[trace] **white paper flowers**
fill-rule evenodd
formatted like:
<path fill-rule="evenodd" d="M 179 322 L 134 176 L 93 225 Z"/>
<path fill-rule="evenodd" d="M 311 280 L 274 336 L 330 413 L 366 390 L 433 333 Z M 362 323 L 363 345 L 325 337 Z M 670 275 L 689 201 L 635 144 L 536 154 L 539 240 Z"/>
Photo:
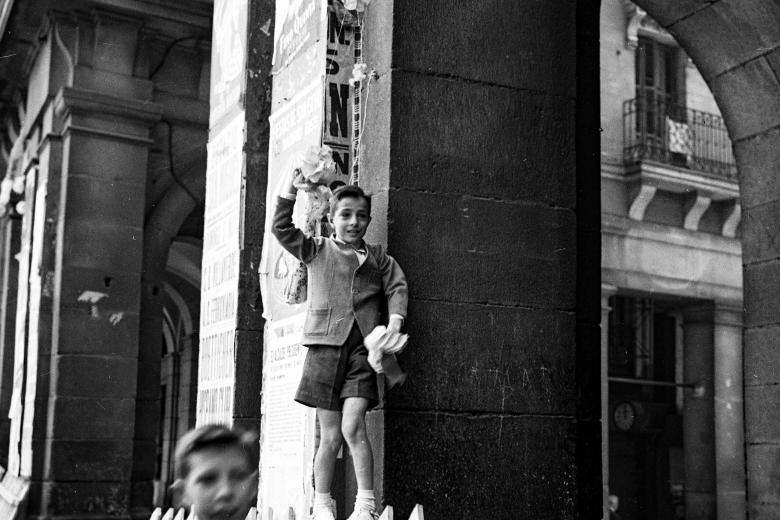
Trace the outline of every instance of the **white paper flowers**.
<path fill-rule="evenodd" d="M 326 145 L 321 147 L 315 146 L 311 146 L 303 156 L 300 169 L 301 173 L 306 181 L 315 184 L 329 184 L 336 179 L 336 166 L 332 156 L 332 151 L 330 147 Z"/>
<path fill-rule="evenodd" d="M 349 80 L 349 85 L 354 87 L 355 83 L 363 81 L 365 79 L 367 66 L 365 63 L 358 63 L 354 65 L 352 72 L 352 76 Z"/>
<path fill-rule="evenodd" d="M 359 12 L 364 12 L 366 8 L 370 2 L 370 0 L 344 0 L 344 5 L 346 9 Z"/>

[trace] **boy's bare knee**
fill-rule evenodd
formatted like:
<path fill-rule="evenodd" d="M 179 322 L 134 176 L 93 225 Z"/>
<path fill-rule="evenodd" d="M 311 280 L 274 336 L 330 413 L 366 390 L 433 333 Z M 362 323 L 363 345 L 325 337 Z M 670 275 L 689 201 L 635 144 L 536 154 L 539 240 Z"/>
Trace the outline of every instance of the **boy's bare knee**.
<path fill-rule="evenodd" d="M 341 431 L 346 441 L 349 445 L 355 445 L 356 443 L 363 442 L 366 438 L 366 432 L 365 421 L 356 419 L 350 420 L 346 419 L 342 423 Z"/>

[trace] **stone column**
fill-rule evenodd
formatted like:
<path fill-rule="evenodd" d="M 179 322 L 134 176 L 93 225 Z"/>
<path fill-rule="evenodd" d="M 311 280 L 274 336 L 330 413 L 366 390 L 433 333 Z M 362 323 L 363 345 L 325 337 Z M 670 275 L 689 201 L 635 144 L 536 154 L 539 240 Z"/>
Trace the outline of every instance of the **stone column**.
<path fill-rule="evenodd" d="M 609 490 L 609 426 L 610 422 L 609 405 L 609 392 L 608 371 L 609 361 L 608 357 L 609 323 L 609 315 L 612 309 L 609 304 L 609 298 L 617 293 L 617 288 L 607 284 L 601 284 L 601 341 L 600 345 L 601 361 L 601 435 L 602 475 L 602 513 L 605 520 L 609 518 L 608 500 Z"/>
<path fill-rule="evenodd" d="M 686 519 L 691 520 L 714 520 L 716 516 L 716 490 L 713 387 L 714 355 L 713 309 L 710 305 L 686 309 L 683 314 L 684 382 L 702 382 L 705 393 L 699 397 L 689 390 L 685 392 L 683 411 L 683 434 L 685 481 L 685 497 Z"/>
<path fill-rule="evenodd" d="M 592 44 L 597 45 L 597 4 L 511 1 L 491 2 L 485 23 L 469 23 L 482 8 L 472 3 L 435 0 L 415 3 L 386 1 L 372 3 L 367 10 L 366 63 L 378 72 L 369 96 L 361 160 L 368 188 L 375 193 L 374 224 L 388 222 L 369 239 L 382 241 L 405 269 L 411 287 L 407 328 L 413 343 L 400 359 L 409 376 L 403 387 L 390 391 L 380 417 L 374 418 L 383 459 L 376 467 L 382 479 L 384 501 L 397 507 L 396 514 L 405 518 L 415 501 L 423 503 L 432 518 L 598 518 L 601 514 L 599 335 L 599 243 L 597 193 L 589 200 L 579 196 L 598 184 L 598 143 L 585 138 L 597 118 L 587 108 L 598 105 L 598 89 L 589 92 L 574 76 L 597 70 L 598 53 L 590 54 Z M 595 30 L 585 16 L 595 12 Z M 581 116 L 582 142 L 575 138 Z"/>
<path fill-rule="evenodd" d="M 742 330 L 742 307 L 716 304 L 714 316 L 714 407 L 715 457 L 717 488 L 717 520 L 744 520 L 746 513 L 745 484 L 745 455 L 744 432 Z"/>
<path fill-rule="evenodd" d="M 39 162 L 37 178 L 28 171 L 28 198 L 33 201 L 32 232 L 26 353 L 28 366 L 21 420 L 21 474 L 31 479 L 27 514 L 32 517 L 104 518 L 108 515 L 129 519 L 134 431 L 144 210 L 150 127 L 160 118 L 160 107 L 151 101 L 151 82 L 134 76 L 140 20 L 99 10 L 88 17 L 51 18 L 50 30 L 31 74 L 28 104 L 30 121 L 40 121 L 40 126 L 28 126 Z"/>

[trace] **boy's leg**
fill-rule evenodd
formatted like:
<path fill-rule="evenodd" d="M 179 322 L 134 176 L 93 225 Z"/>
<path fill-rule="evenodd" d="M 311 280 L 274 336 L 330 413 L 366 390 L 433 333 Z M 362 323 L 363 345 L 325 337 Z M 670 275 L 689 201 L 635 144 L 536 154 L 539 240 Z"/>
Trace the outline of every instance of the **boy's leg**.
<path fill-rule="evenodd" d="M 314 468 L 315 494 L 313 507 L 314 519 L 319 520 L 335 520 L 335 510 L 330 492 L 334 471 L 336 458 L 342 442 L 341 429 L 341 412 L 317 407 L 317 415 L 320 427 L 320 443 L 314 461 Z"/>
<path fill-rule="evenodd" d="M 342 412 L 317 408 L 316 411 L 320 427 L 320 441 L 318 450 L 315 456 L 314 465 L 314 472 L 315 490 L 320 493 L 329 493 L 334 472 L 336 458 L 342 442 L 341 426 L 342 420 Z"/>
<path fill-rule="evenodd" d="M 355 506 L 355 512 L 351 518 L 361 518 L 355 515 L 361 510 L 372 513 L 376 510 L 375 503 L 373 480 L 373 455 L 366 429 L 365 416 L 370 403 L 367 398 L 357 397 L 349 397 L 344 400 L 342 424 L 342 432 L 352 455 L 358 489 Z"/>

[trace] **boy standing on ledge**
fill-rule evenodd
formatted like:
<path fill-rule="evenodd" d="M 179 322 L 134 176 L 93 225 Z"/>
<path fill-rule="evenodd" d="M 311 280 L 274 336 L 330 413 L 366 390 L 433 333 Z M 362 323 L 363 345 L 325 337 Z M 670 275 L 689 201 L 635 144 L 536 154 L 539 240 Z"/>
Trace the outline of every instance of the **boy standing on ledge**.
<path fill-rule="evenodd" d="M 377 405 L 379 400 L 376 375 L 369 364 L 363 338 L 383 321 L 382 311 L 386 303 L 389 316 L 388 331 L 399 332 L 406 314 L 408 294 L 406 279 L 398 263 L 379 246 L 366 244 L 363 239 L 370 221 L 371 199 L 358 186 L 343 186 L 336 189 L 330 201 L 329 221 L 336 232 L 329 237 L 308 237 L 293 225 L 292 216 L 297 190 L 294 183 L 302 179 L 291 177 L 286 182 L 278 199 L 273 221 L 272 232 L 286 250 L 308 266 L 308 299 L 302 342 L 308 349 L 295 401 L 315 408 L 320 426 L 320 444 L 314 460 L 315 496 L 312 520 L 334 520 L 335 514 L 330 493 L 336 458 L 342 442 L 342 434 L 352 454 L 358 490 L 354 510 L 348 520 L 372 520 L 377 518 L 373 480 L 373 455 L 366 431 L 365 417 L 367 410 Z"/>

